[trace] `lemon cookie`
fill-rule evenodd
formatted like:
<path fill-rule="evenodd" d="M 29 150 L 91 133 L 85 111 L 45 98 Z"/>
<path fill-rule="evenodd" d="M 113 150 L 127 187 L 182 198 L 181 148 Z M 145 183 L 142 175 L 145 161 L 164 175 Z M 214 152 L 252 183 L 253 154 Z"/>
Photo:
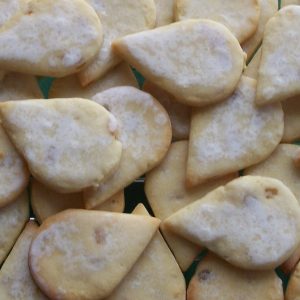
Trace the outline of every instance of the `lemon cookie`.
<path fill-rule="evenodd" d="M 122 147 L 120 142 L 116 139 L 117 129 L 117 121 L 110 113 L 101 106 L 91 101 L 77 98 L 64 99 L 40 100 L 13 101 L 2 103 L 1 108 L 2 123 L 10 138 L 25 158 L 34 177 L 44 184 L 57 191 L 66 193 L 77 192 L 87 187 L 98 184 L 112 173 L 117 167 L 121 157 Z"/>
<path fill-rule="evenodd" d="M 174 8 L 175 10 L 174 3 L 175 5 L 174 0 L 154 0 L 154 1 L 156 5 L 156 27 L 157 27 L 169 24 L 173 22 L 174 18 Z"/>
<path fill-rule="evenodd" d="M 49 299 L 43 295 L 39 288 L 35 284 L 31 276 L 28 265 L 28 255 L 31 242 L 37 231 L 38 227 L 35 223 L 30 221 L 26 226 L 3 265 L 0 272 L 0 298 L 7 300 L 25 299 L 38 300 L 44 300 Z"/>
<path fill-rule="evenodd" d="M 300 94 L 299 80 L 300 68 L 300 45 L 298 42 L 300 38 L 300 31 L 296 28 L 300 28 L 300 7 L 295 5 L 291 6 L 288 6 L 280 10 L 266 25 L 262 47 L 262 54 L 258 79 L 256 103 L 260 105 L 264 105 L 268 103 L 280 101 L 296 96 Z"/>
<path fill-rule="evenodd" d="M 211 178 L 219 177 L 255 164 L 267 158 L 277 146 L 282 138 L 284 125 L 283 120 L 283 114 L 280 102 L 260 108 L 255 105 L 256 80 L 246 77 L 242 77 L 238 87 L 233 95 L 223 103 L 205 108 L 194 110 L 192 116 L 187 167 L 187 182 L 188 186 L 194 186 L 203 182 Z"/>
<path fill-rule="evenodd" d="M 188 19 L 210 19 L 223 24 L 234 34 L 239 41 L 241 43 L 249 38 L 256 30 L 258 25 L 260 13 L 260 6 L 258 0 L 233 0 L 229 1 L 217 0 L 212 0 L 208 1 L 204 0 L 175 0 L 175 17 L 177 21 L 180 21 Z"/>
<path fill-rule="evenodd" d="M 170 120 L 167 113 L 157 100 L 147 93 L 138 90 L 132 87 L 116 87 L 98 94 L 93 99 L 95 102 L 107 108 L 118 119 L 120 130 L 120 138 L 123 148 L 120 165 L 117 171 L 109 178 L 100 184 L 98 188 L 91 188 L 84 193 L 86 208 L 90 209 L 102 203 L 121 189 L 125 187 L 154 167 L 160 162 L 165 155 L 169 147 L 171 139 L 171 129 Z"/>
<path fill-rule="evenodd" d="M 12 203 L 0 209 L 0 225 L 1 229 L 0 234 L 0 264 L 2 264 L 18 237 L 29 218 L 29 204 L 27 192 L 25 192 L 20 196 Z"/>
<path fill-rule="evenodd" d="M 153 28 L 155 26 L 156 16 L 156 10 L 154 0 L 101 0 L 101 2 L 93 0 L 86 0 L 95 10 L 99 17 L 103 25 L 104 35 L 103 45 L 92 62 L 79 73 L 79 79 L 82 85 L 85 86 L 102 76 L 108 71 L 121 62 L 121 59 L 112 51 L 111 44 L 114 39 L 133 33 L 142 31 Z"/>
<path fill-rule="evenodd" d="M 149 93 L 159 101 L 164 107 L 167 111 L 170 117 L 172 128 L 172 134 L 173 140 L 177 140 L 188 139 L 189 135 L 190 127 L 190 107 L 187 106 L 176 101 L 172 95 L 168 93 L 161 89 L 157 86 L 148 81 L 146 81 L 143 87 L 143 90 Z"/>
<path fill-rule="evenodd" d="M 113 46 L 117 53 L 142 73 L 147 79 L 176 97 L 178 101 L 194 106 L 202 106 L 226 99 L 234 90 L 241 76 L 245 62 L 245 55 L 236 39 L 228 29 L 223 24 L 208 20 L 187 20 L 140 33 L 129 35 L 114 41 Z"/>
<path fill-rule="evenodd" d="M 286 300 L 298 300 L 300 295 L 300 273 L 300 264 L 299 262 L 295 270 L 292 274 L 289 280 L 286 292 L 285 297 Z"/>
<path fill-rule="evenodd" d="M 113 87 L 122 86 L 128 86 L 139 87 L 133 73 L 130 68 L 128 64 L 122 63 L 111 70 L 100 79 L 92 83 L 86 87 L 81 86 L 76 75 L 73 75 L 63 78 L 56 79 L 51 86 L 49 92 L 49 98 L 62 98 L 79 97 L 87 99 L 91 99 L 95 95 L 105 90 Z"/>
<path fill-rule="evenodd" d="M 262 270 L 273 269 L 282 263 L 296 250 L 300 243 L 300 206 L 294 195 L 283 183 L 276 179 L 256 176 L 244 176 L 234 180 L 223 187 L 218 188 L 197 201 L 176 212 L 165 221 L 165 225 L 175 232 L 192 241 L 206 247 L 234 265 L 245 269 Z"/>
<path fill-rule="evenodd" d="M 194 275 L 189 285 L 187 293 L 187 300 L 230 300 L 235 299 L 254 300 L 283 300 L 284 298 L 282 285 L 281 281 L 274 271 L 263 271 L 258 272 L 242 270 L 233 266 L 211 254 L 209 254 L 200 262 Z"/>
<path fill-rule="evenodd" d="M 78 193 L 64 194 L 58 193 L 48 188 L 34 179 L 32 179 L 31 186 L 31 203 L 34 214 L 40 224 L 47 218 L 57 213 L 67 209 L 76 208 L 84 208 L 82 193 Z M 125 204 L 124 194 L 123 190 L 118 193 L 98 207 L 95 207 L 96 210 L 100 210 L 116 212 L 123 212 Z"/>
<path fill-rule="evenodd" d="M 186 300 L 186 291 L 184 277 L 172 253 L 159 232 L 157 232 L 141 256 L 137 261 L 130 272 L 126 276 L 121 283 L 106 300 L 132 299 L 155 300 L 159 299 L 170 300 Z M 132 213 L 138 215 L 149 215 L 143 204 L 139 204 Z"/>
<path fill-rule="evenodd" d="M 49 218 L 41 225 L 31 245 L 29 253 L 29 265 L 33 278 L 41 289 L 49 298 L 78 300 L 83 299 L 102 299 L 108 297 L 130 270 L 151 240 L 159 225 L 159 220 L 152 217 L 84 210 L 67 210 Z"/>
<path fill-rule="evenodd" d="M 34 0 L 24 1 L 24 7 L 9 21 L 2 26 L 0 33 L 0 69 L 38 75 L 60 77 L 77 72 L 83 68 L 86 64 L 92 60 L 99 50 L 102 43 L 102 28 L 98 17 L 94 10 L 83 0 L 64 0 L 56 1 L 46 0 L 42 1 Z"/>

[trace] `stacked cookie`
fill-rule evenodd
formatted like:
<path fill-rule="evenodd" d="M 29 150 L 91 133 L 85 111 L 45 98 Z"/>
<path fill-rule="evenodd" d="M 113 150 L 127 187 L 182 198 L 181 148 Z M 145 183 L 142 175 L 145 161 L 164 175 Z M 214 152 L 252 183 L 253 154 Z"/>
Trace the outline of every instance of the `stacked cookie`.
<path fill-rule="evenodd" d="M 0 299 L 129 300 L 215 300 L 220 299 L 295 300 L 299 298 L 300 244 L 300 147 L 295 143 L 300 137 L 299 104 L 300 84 L 300 4 L 298 0 L 283 1 L 279 12 L 277 0 L 210 1 L 188 0 L 127 0 L 123 1 L 93 0 L 5 0 L 0 3 L 0 187 L 0 222 L 2 226 L 0 237 Z M 148 200 L 130 199 L 123 191 L 140 177 Z M 48 99 L 43 98 L 35 76 L 56 77 L 47 91 Z M 291 276 L 286 292 L 275 268 Z M 141 91 L 133 73 L 131 67 L 141 72 L 145 81 Z M 127 208 L 132 203 L 139 203 L 132 211 Z"/>

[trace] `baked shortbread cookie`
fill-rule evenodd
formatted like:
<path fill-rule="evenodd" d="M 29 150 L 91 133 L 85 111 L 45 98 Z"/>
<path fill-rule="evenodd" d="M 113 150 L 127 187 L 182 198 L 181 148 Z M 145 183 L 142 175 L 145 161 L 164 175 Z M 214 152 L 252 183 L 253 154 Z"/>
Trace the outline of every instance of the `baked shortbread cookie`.
<path fill-rule="evenodd" d="M 47 218 L 55 214 L 64 210 L 73 208 L 74 209 L 78 208 L 83 209 L 84 205 L 82 193 L 78 193 L 64 194 L 58 193 L 48 188 L 42 184 L 37 181 L 33 178 L 31 182 L 31 205 L 35 216 L 40 224 Z M 101 205 L 95 208 L 96 210 L 100 210 L 116 212 L 122 213 L 125 207 L 124 190 L 118 193 L 108 200 Z"/>
<path fill-rule="evenodd" d="M 21 12 L 26 6 L 26 1 L 22 0 L 2 0 L 0 3 L 0 27 L 1 27 L 6 23 L 12 19 L 17 14 Z"/>
<path fill-rule="evenodd" d="M 295 270 L 291 276 L 289 280 L 286 292 L 285 297 L 286 300 L 297 300 L 299 299 L 300 291 L 300 264 L 299 262 Z"/>
<path fill-rule="evenodd" d="M 300 5 L 300 0 L 281 0 L 281 7 L 287 6 L 290 5 Z"/>
<path fill-rule="evenodd" d="M 2 264 L 4 260 L 13 246 L 18 237 L 29 218 L 29 204 L 27 192 L 25 192 L 20 196 L 12 203 L 0 209 L 0 225 L 1 229 L 0 234 L 0 264 Z"/>
<path fill-rule="evenodd" d="M 173 140 L 179 140 L 188 139 L 189 135 L 190 127 L 190 107 L 176 101 L 172 95 L 168 93 L 161 89 L 157 86 L 148 81 L 144 82 L 143 90 L 149 93 L 161 103 L 167 111 L 170 117 L 172 128 L 172 134 Z"/>
<path fill-rule="evenodd" d="M 257 163 L 267 158 L 280 142 L 283 134 L 283 113 L 280 103 L 271 104 L 265 107 L 257 107 L 255 103 L 256 81 L 247 77 L 242 77 L 238 87 L 233 95 L 223 103 L 205 108 L 194 110 L 192 116 L 187 167 L 187 184 L 191 187 L 199 184 L 211 178 L 219 177 L 239 170 Z"/>
<path fill-rule="evenodd" d="M 300 259 L 300 247 L 298 247 L 294 252 L 280 267 L 281 270 L 287 275 L 288 275 L 294 270 L 298 263 Z"/>
<path fill-rule="evenodd" d="M 131 270 L 126 276 L 121 283 L 106 300 L 134 299 L 153 300 L 161 299 L 168 300 L 186 300 L 186 290 L 184 277 L 172 253 L 168 247 L 158 230 L 143 253 L 137 261 Z M 143 204 L 139 204 L 132 213 L 138 215 L 149 215 Z"/>
<path fill-rule="evenodd" d="M 187 293 L 187 300 L 230 300 L 235 299 L 254 300 L 283 300 L 284 298 L 282 285 L 281 281 L 274 271 L 262 271 L 258 272 L 242 270 L 230 265 L 230 264 L 211 254 L 208 254 L 199 264 L 195 273 L 189 285 Z"/>
<path fill-rule="evenodd" d="M 38 227 L 35 222 L 29 221 L 26 226 L 3 265 L 0 272 L 0 298 L 7 300 L 25 299 L 38 300 L 44 300 L 49 299 L 43 295 L 32 279 L 28 265 L 28 255 L 31 242 L 37 231 Z"/>
<path fill-rule="evenodd" d="M 90 209 L 104 202 L 117 192 L 124 188 L 138 178 L 157 165 L 166 154 L 170 144 L 172 135 L 171 130 L 170 120 L 167 113 L 160 103 L 150 95 L 132 87 L 116 87 L 98 94 L 93 99 L 95 102 L 105 107 L 117 118 L 120 129 L 120 138 L 123 148 L 120 164 L 117 171 L 109 178 L 101 183 L 98 188 L 89 188 L 84 194 L 86 208 Z"/>
<path fill-rule="evenodd" d="M 108 71 L 121 62 L 121 59 L 112 51 L 111 44 L 114 39 L 133 33 L 142 31 L 153 28 L 155 26 L 156 18 L 156 8 L 153 0 L 101 0 L 101 2 L 94 0 L 87 0 L 85 1 L 94 8 L 100 19 L 103 25 L 104 37 L 103 44 L 101 48 L 98 52 L 94 60 L 78 74 L 81 84 L 84 86 L 101 77 Z"/>
<path fill-rule="evenodd" d="M 270 18 L 274 16 L 278 9 L 278 0 L 261 0 L 259 1 L 260 7 L 260 17 L 257 30 L 255 32 L 251 37 L 244 42 L 243 42 L 242 46 L 243 50 L 247 53 L 247 57 L 249 61 L 261 43 L 263 38 L 264 32 L 265 27 Z"/>
<path fill-rule="evenodd" d="M 86 87 L 82 87 L 76 75 L 72 75 L 67 77 L 56 79 L 51 86 L 49 92 L 49 98 L 62 98 L 79 97 L 87 99 L 91 99 L 95 95 L 105 90 L 113 87 L 122 86 L 128 86 L 139 87 L 133 73 L 130 68 L 128 64 L 122 63 L 111 70 L 100 79 L 92 83 Z"/>
<path fill-rule="evenodd" d="M 45 0 L 41 1 L 37 0 L 24 1 L 24 7 L 12 18 L 2 26 L 0 33 L 0 69 L 37 75 L 60 77 L 80 71 L 86 64 L 92 60 L 99 50 L 102 43 L 102 27 L 98 17 L 94 10 L 83 0 L 63 0 L 57 1 Z"/>
<path fill-rule="evenodd" d="M 49 218 L 41 225 L 36 236 L 32 242 L 29 254 L 29 266 L 34 280 L 45 294 L 52 299 L 103 299 L 108 297 L 130 270 L 144 250 L 156 232 L 159 225 L 159 220 L 152 217 L 84 210 L 67 210 Z"/>
<path fill-rule="evenodd" d="M 163 26 L 172 23 L 174 20 L 174 0 L 154 0 L 156 7 L 156 27 Z"/>
<path fill-rule="evenodd" d="M 113 46 L 119 55 L 140 71 L 144 77 L 158 86 L 175 96 L 177 100 L 189 105 L 196 106 L 201 106 L 210 104 L 221 101 L 225 99 L 232 94 L 241 76 L 245 63 L 245 55 L 236 39 L 228 29 L 223 24 L 208 20 L 187 20 L 140 33 L 129 35 L 114 41 Z"/>
<path fill-rule="evenodd" d="M 281 181 L 272 178 L 255 176 L 243 176 L 211 192 L 199 200 L 180 210 L 165 220 L 165 225 L 175 232 L 195 243 L 205 246 L 230 263 L 238 267 L 255 270 L 264 270 L 273 269 L 282 263 L 296 250 L 300 243 L 300 206 L 294 195 Z"/>
<path fill-rule="evenodd" d="M 175 19 L 178 21 L 189 19 L 210 19 L 223 24 L 234 34 L 241 44 L 247 39 L 254 34 L 258 26 L 260 13 L 260 6 L 258 0 L 230 0 L 232 1 L 214 0 L 207 1 L 205 0 L 175 0 Z"/>
<path fill-rule="evenodd" d="M 257 80 L 258 76 L 258 72 L 261 58 L 261 48 L 259 48 L 250 62 L 247 66 L 247 67 L 244 73 L 245 76 L 252 78 Z"/>
<path fill-rule="evenodd" d="M 256 103 L 260 105 L 264 105 L 270 103 L 285 100 L 295 96 L 300 95 L 299 77 L 300 67 L 300 45 L 298 42 L 300 38 L 300 32 L 298 29 L 300 26 L 300 7 L 295 5 L 282 8 L 267 24 L 265 29 L 261 60 L 258 79 Z"/>
<path fill-rule="evenodd" d="M 18 150 L 25 157 L 32 175 L 42 183 L 59 192 L 67 193 L 76 192 L 93 185 L 97 185 L 114 171 L 117 167 L 121 157 L 122 145 L 116 138 L 117 130 L 117 121 L 110 113 L 101 106 L 91 101 L 77 98 L 68 99 L 12 101 L 1 104 L 1 110 L 2 124 Z"/>

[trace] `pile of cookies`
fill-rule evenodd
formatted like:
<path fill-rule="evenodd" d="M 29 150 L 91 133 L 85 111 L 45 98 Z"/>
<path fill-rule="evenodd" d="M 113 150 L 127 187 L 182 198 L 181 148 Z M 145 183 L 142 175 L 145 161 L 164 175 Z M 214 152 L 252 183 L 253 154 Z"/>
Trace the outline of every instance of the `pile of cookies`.
<path fill-rule="evenodd" d="M 300 139 L 300 0 L 294 0 L 261 0 L 137 0 L 1 0 L 0 5 L 0 197 L 0 300 L 48 299 L 77 300 L 254 300 L 298 300 L 300 296 L 300 149 L 296 142 Z M 139 179 L 143 180 L 147 200 L 125 213 L 125 205 L 135 200 L 124 196 L 124 189 Z M 35 76 L 54 77 L 45 101 Z M 141 72 L 145 81 L 140 89 L 131 67 Z M 286 290 L 275 269 L 290 277 Z M 197 262 L 191 280 L 184 277 Z"/>

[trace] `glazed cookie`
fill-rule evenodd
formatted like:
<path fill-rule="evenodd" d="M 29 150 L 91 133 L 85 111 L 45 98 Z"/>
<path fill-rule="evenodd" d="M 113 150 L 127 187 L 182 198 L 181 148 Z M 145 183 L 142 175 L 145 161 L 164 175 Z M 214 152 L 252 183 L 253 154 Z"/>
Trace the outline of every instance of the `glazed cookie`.
<path fill-rule="evenodd" d="M 265 27 L 270 18 L 274 16 L 278 9 L 278 0 L 260 0 L 260 17 L 257 30 L 255 32 L 251 37 L 242 44 L 243 51 L 244 50 L 247 54 L 248 61 L 250 60 L 257 49 L 261 43 L 263 38 Z"/>
<path fill-rule="evenodd" d="M 289 280 L 286 292 L 285 297 L 286 300 L 297 300 L 299 299 L 300 291 L 300 264 L 299 262 L 295 270 L 291 276 Z"/>
<path fill-rule="evenodd" d="M 0 209 L 0 225 L 1 229 L 0 234 L 0 264 L 2 264 L 4 260 L 13 246 L 15 242 L 29 218 L 29 204 L 27 192 L 25 192 L 20 196 L 12 203 Z"/>
<path fill-rule="evenodd" d="M 174 19 L 174 0 L 154 0 L 154 1 L 156 5 L 156 14 L 157 12 L 156 21 L 156 27 L 163 26 L 172 23 Z"/>
<path fill-rule="evenodd" d="M 106 300 L 134 299 L 151 300 L 163 299 L 166 300 L 186 300 L 186 290 L 184 277 L 172 253 L 159 232 L 157 232 L 141 256 L 137 261 L 132 269 L 126 276 L 121 283 Z M 148 212 L 142 204 L 139 204 L 132 213 L 136 215 L 144 215 L 149 216 Z"/>
<path fill-rule="evenodd" d="M 98 94 L 93 99 L 95 102 L 107 108 L 111 113 L 115 115 L 119 123 L 120 131 L 120 138 L 123 148 L 121 160 L 118 170 L 109 178 L 100 184 L 98 188 L 90 188 L 84 193 L 86 209 L 90 209 L 104 202 L 117 192 L 125 187 L 154 167 L 160 162 L 165 155 L 169 147 L 172 135 L 170 121 L 167 113 L 157 100 L 150 95 L 132 87 L 116 87 Z"/>
<path fill-rule="evenodd" d="M 233 95 L 223 103 L 194 111 L 192 115 L 188 160 L 187 165 L 187 184 L 191 187 L 199 184 L 211 178 L 216 178 L 242 169 L 255 164 L 267 158 L 277 146 L 282 138 L 284 125 L 283 120 L 283 113 L 280 103 L 271 104 L 265 107 L 257 107 L 255 103 L 256 81 L 247 77 L 242 77 L 238 87 Z"/>
<path fill-rule="evenodd" d="M 79 78 L 81 85 L 85 86 L 102 76 L 108 71 L 121 62 L 121 59 L 112 51 L 111 46 L 112 41 L 115 39 L 129 34 L 138 32 L 153 28 L 155 26 L 156 18 L 156 11 L 155 4 L 153 0 L 103 0 L 100 3 L 96 0 L 86 0 L 95 10 L 99 17 L 103 25 L 104 35 L 103 45 L 102 46 L 94 60 L 85 68 L 79 73 Z"/>
<path fill-rule="evenodd" d="M 37 231 L 38 227 L 36 223 L 30 221 L 26 226 L 3 265 L 0 272 L 0 298 L 7 300 L 25 299 L 38 300 L 44 300 L 49 299 L 43 295 L 32 279 L 28 265 L 28 255 L 31 242 Z"/>
<path fill-rule="evenodd" d="M 38 100 L 14 101 L 2 103 L 1 108 L 1 114 L 3 126 L 17 148 L 25 158 L 34 177 L 44 184 L 57 191 L 65 193 L 77 192 L 92 185 L 96 186 L 107 177 L 112 174 L 118 166 L 121 157 L 122 145 L 116 138 L 117 130 L 117 121 L 110 113 L 101 106 L 91 101 L 77 98 L 66 99 Z"/>
<path fill-rule="evenodd" d="M 63 78 L 56 79 L 51 86 L 49 92 L 49 98 L 62 98 L 79 97 L 87 99 L 91 99 L 95 95 L 105 90 L 113 87 L 122 86 L 128 86 L 139 87 L 133 73 L 130 68 L 128 64 L 122 63 L 111 70 L 100 79 L 92 83 L 85 88 L 81 86 L 76 75 L 73 75 Z"/>
<path fill-rule="evenodd" d="M 84 210 L 67 210 L 49 218 L 41 225 L 31 245 L 29 253 L 29 266 L 34 280 L 45 294 L 52 299 L 70 299 L 74 300 L 85 299 L 103 299 L 108 297 L 130 270 L 151 240 L 159 225 L 159 220 L 152 217 Z"/>
<path fill-rule="evenodd" d="M 48 188 L 34 179 L 32 179 L 31 186 L 31 203 L 34 214 L 40 224 L 47 218 L 57 213 L 67 209 L 84 208 L 82 193 L 61 194 L 54 191 Z M 94 208 L 97 210 L 100 210 L 116 212 L 123 212 L 125 205 L 124 193 L 122 189 L 122 191 L 118 193 L 98 207 Z"/>
<path fill-rule="evenodd" d="M 175 19 L 178 21 L 189 19 L 210 19 L 223 24 L 236 36 L 240 43 L 242 43 L 255 33 L 259 22 L 260 10 L 259 0 L 233 0 L 229 1 L 217 0 L 212 0 L 208 1 L 204 0 L 175 0 Z"/>
<path fill-rule="evenodd" d="M 253 300 L 283 300 L 284 298 L 282 285 L 281 281 L 274 271 L 254 272 L 239 269 L 233 266 L 211 254 L 210 254 L 200 262 L 194 275 L 189 285 L 187 293 L 187 300 L 230 300 L 234 299 Z"/>
<path fill-rule="evenodd" d="M 24 1 L 24 7 L 9 21 L 2 26 L 0 33 L 0 65 L 3 70 L 7 70 L 38 75 L 61 77 L 77 72 L 83 68 L 86 64 L 92 60 L 99 50 L 102 43 L 102 28 L 98 17 L 94 10 L 83 0 L 63 0 L 57 1 L 45 0 L 43 1 L 33 0 Z"/>
<path fill-rule="evenodd" d="M 157 86 L 148 81 L 144 82 L 143 90 L 149 93 L 161 103 L 164 107 L 168 113 L 170 117 L 172 128 L 172 134 L 173 140 L 179 140 L 188 139 L 189 135 L 190 127 L 190 108 L 183 104 L 177 102 L 172 95 L 168 93 L 161 89 Z"/>
<path fill-rule="evenodd" d="M 37 99 L 41 99 L 43 97 L 39 87 L 36 79 L 34 76 L 15 73 L 9 73 L 4 76 L 4 79 L 0 83 L 0 102 L 11 100 Z"/>
<path fill-rule="evenodd" d="M 299 78 L 300 66 L 300 45 L 298 42 L 300 39 L 300 32 L 298 29 L 300 26 L 300 7 L 295 5 L 282 8 L 267 24 L 265 30 L 264 39 L 262 47 L 262 54 L 258 79 L 256 103 L 260 105 L 264 105 L 269 103 L 281 101 L 296 96 L 300 94 Z"/>
<path fill-rule="evenodd" d="M 213 21 L 207 20 L 189 20 L 187 21 L 179 22 L 152 30 L 126 36 L 113 42 L 114 49 L 126 60 L 143 74 L 147 79 L 176 97 L 177 100 L 189 105 L 196 106 L 202 106 L 221 101 L 227 98 L 234 90 L 241 76 L 245 63 L 245 55 L 236 39 L 228 29 L 223 25 Z"/>
<path fill-rule="evenodd" d="M 276 179 L 256 176 L 243 176 L 213 191 L 202 198 L 175 213 L 166 220 L 165 224 L 169 229 L 190 240 L 206 247 L 232 264 L 243 269 L 263 270 L 274 269 L 282 263 L 296 250 L 300 243 L 300 206 L 292 192 L 281 182 Z"/>

